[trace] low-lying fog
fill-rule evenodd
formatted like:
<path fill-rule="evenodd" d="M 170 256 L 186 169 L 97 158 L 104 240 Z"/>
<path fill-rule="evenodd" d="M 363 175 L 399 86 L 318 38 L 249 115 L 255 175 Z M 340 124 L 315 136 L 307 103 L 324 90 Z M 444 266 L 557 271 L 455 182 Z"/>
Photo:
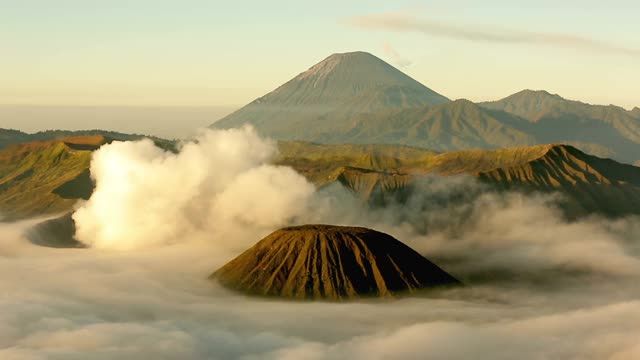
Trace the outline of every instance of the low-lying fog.
<path fill-rule="evenodd" d="M 268 164 L 276 148 L 247 129 L 203 133 L 197 144 L 187 144 L 179 154 L 166 154 L 146 142 L 116 143 L 104 147 L 95 154 L 91 170 L 97 181 L 96 193 L 75 212 L 78 239 L 91 246 L 86 249 L 54 249 L 33 245 L 22 235 L 36 220 L 0 226 L 0 359 L 345 359 L 449 359 L 476 358 L 499 359 L 632 359 L 640 357 L 640 251 L 636 234 L 640 233 L 638 218 L 607 220 L 595 217 L 568 223 L 555 206 L 557 199 L 550 196 L 490 193 L 469 178 L 427 178 L 409 204 L 368 211 L 344 190 L 333 187 L 317 191 L 293 170 Z M 282 225 L 313 222 L 362 225 L 392 234 L 467 283 L 465 288 L 434 292 L 422 297 L 350 303 L 293 302 L 255 299 L 229 292 L 207 279 L 208 274 L 264 236 Z"/>

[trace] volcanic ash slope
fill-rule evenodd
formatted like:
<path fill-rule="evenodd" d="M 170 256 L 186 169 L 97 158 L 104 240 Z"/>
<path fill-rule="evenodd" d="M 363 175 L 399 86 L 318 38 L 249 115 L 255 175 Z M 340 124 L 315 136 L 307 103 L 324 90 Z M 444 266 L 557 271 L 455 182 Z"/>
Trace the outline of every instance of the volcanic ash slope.
<path fill-rule="evenodd" d="M 271 234 L 209 276 L 228 288 L 252 295 L 270 296 L 306 300 L 345 300 L 366 297 L 392 297 L 402 293 L 412 293 L 425 288 L 461 284 L 456 279 L 407 246 L 387 234 L 364 228 L 323 225 L 306 225 L 281 229 Z"/>

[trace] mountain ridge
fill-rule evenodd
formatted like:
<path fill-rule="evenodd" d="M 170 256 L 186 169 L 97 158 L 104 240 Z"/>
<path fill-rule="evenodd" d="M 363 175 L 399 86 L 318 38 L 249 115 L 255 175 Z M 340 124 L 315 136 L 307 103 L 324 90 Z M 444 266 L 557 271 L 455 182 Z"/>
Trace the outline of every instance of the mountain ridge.
<path fill-rule="evenodd" d="M 330 157 L 314 160 L 313 152 L 331 152 L 311 146 L 306 149 L 300 146 L 295 148 L 295 158 L 289 151 L 293 150 L 283 146 L 277 164 L 292 167 L 316 185 L 322 187 L 338 182 L 363 199 L 374 204 L 386 204 L 390 202 L 402 202 L 411 197 L 421 179 L 431 176 L 470 176 L 496 190 L 509 190 L 530 192 L 561 193 L 565 198 L 562 202 L 568 217 L 573 218 L 594 213 L 615 217 L 640 213 L 640 168 L 587 154 L 572 146 L 560 144 L 541 145 L 490 150 L 481 149 L 456 151 L 441 153 L 426 152 L 421 156 L 378 160 L 386 166 L 367 168 L 361 153 L 354 151 L 351 161 L 343 157 L 334 162 Z M 321 147 L 331 147 L 337 145 L 321 145 Z"/>
<path fill-rule="evenodd" d="M 597 213 L 614 216 L 640 213 L 640 168 L 587 154 L 572 146 L 560 144 L 551 144 L 490 150 L 482 149 L 453 151 L 441 153 L 410 146 L 386 145 L 332 145 L 282 141 L 278 144 L 279 154 L 274 160 L 275 165 L 289 166 L 320 188 L 333 184 L 344 186 L 365 201 L 377 204 L 406 200 L 424 176 L 471 176 L 497 189 L 551 192 L 561 192 L 578 204 L 580 214 Z M 70 211 L 77 200 L 89 197 L 93 190 L 89 167 L 92 151 L 110 140 L 103 137 L 86 138 L 14 145 L 0 151 L 0 210 L 9 220 Z"/>
<path fill-rule="evenodd" d="M 298 140 L 331 144 L 345 143 L 368 144 L 400 144 L 420 147 L 437 151 L 447 151 L 477 148 L 489 149 L 552 143 L 570 144 L 590 153 L 630 163 L 640 160 L 640 109 L 628 110 L 612 105 L 594 105 L 567 99 L 544 90 L 523 90 L 499 100 L 475 104 L 465 99 L 450 101 L 372 55 L 363 51 L 332 55 L 271 92 L 215 123 L 210 127 L 223 129 L 251 124 L 262 134 L 280 140 Z"/>

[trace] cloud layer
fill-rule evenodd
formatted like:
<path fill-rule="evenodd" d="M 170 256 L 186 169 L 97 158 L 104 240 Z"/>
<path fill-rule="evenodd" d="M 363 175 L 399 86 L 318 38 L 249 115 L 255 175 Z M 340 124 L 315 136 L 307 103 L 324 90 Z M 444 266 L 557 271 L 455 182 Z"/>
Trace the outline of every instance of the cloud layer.
<path fill-rule="evenodd" d="M 93 247 L 86 249 L 54 249 L 35 246 L 21 235 L 33 222 L 0 225 L 0 359 L 39 359 L 339 359 L 343 358 L 398 359 L 447 358 L 535 359 L 544 358 L 621 360 L 640 357 L 639 336 L 640 306 L 638 289 L 640 249 L 636 239 L 640 226 L 637 218 L 614 220 L 592 218 L 569 222 L 563 219 L 554 196 L 488 193 L 482 185 L 466 177 L 425 178 L 407 204 L 369 209 L 339 186 L 316 190 L 293 170 L 269 165 L 276 148 L 249 129 L 206 132 L 175 154 L 164 152 L 147 142 L 113 143 L 96 152 L 91 168 L 98 185 L 95 195 L 75 213 L 81 239 Z M 311 222 L 362 225 L 389 232 L 468 282 L 469 286 L 396 301 L 365 301 L 357 303 L 305 303 L 258 300 L 232 293 L 206 279 L 213 270 L 273 229 L 283 225 Z"/>

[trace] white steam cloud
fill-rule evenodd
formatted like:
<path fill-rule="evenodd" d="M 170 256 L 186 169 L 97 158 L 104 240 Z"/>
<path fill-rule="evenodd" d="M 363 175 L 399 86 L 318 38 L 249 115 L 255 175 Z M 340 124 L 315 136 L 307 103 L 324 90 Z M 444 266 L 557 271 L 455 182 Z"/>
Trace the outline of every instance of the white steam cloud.
<path fill-rule="evenodd" d="M 229 246 L 233 247 L 233 237 L 241 237 L 240 232 L 282 226 L 290 219 L 301 214 L 315 189 L 305 178 L 288 168 L 267 164 L 276 153 L 275 143 L 260 139 L 251 128 L 222 131 L 205 131 L 196 140 L 182 146 L 177 154 L 160 149 L 149 140 L 133 142 L 117 142 L 104 146 L 93 154 L 91 173 L 96 182 L 96 189 L 89 201 L 76 211 L 73 217 L 77 226 L 77 239 L 91 246 L 105 249 L 130 250 L 197 239 L 222 239 L 228 236 Z"/>

